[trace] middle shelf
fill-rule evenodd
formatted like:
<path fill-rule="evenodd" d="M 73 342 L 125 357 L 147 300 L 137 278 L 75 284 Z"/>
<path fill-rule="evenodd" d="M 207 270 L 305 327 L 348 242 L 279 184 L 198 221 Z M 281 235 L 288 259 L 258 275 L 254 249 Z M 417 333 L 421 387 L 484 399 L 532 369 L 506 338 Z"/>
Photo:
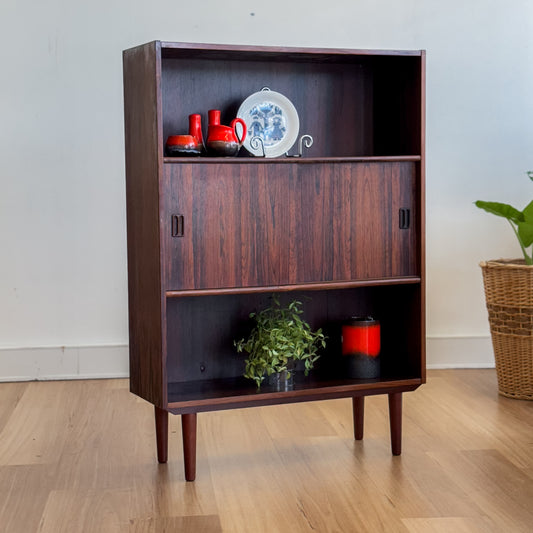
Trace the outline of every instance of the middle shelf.
<path fill-rule="evenodd" d="M 335 157 L 288 157 L 270 158 L 245 156 L 233 157 L 163 157 L 164 164 L 202 163 L 215 164 L 236 164 L 251 163 L 268 164 L 272 163 L 277 164 L 303 164 L 351 162 L 417 162 L 421 160 L 421 155 L 391 155 L 387 156 L 357 156 Z"/>
<path fill-rule="evenodd" d="M 388 285 L 419 284 L 422 279 L 418 276 L 406 276 L 401 278 L 387 278 L 360 280 L 340 281 L 286 285 L 246 287 L 214 288 L 210 289 L 168 290 L 165 292 L 167 298 L 176 298 L 198 296 L 208 296 L 227 295 L 250 294 L 302 291 L 312 291 L 368 287 Z"/>

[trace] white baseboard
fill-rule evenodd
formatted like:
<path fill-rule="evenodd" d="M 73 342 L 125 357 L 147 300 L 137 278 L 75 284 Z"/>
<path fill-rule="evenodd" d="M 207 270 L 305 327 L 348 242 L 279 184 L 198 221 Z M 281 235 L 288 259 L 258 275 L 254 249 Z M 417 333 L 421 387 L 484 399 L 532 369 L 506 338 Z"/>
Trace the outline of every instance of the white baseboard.
<path fill-rule="evenodd" d="M 129 376 L 128 345 L 103 345 L 101 346 L 54 347 L 40 347 L 0 348 L 0 382 L 15 381 L 50 380 L 95 379 L 102 378 L 124 378 Z"/>
<path fill-rule="evenodd" d="M 103 378 L 125 378 L 129 376 L 128 345 L 102 345 L 100 346 L 9 348 L 0 348 L 0 382 L 15 381 L 92 379 Z M 427 337 L 427 369 L 462 368 L 494 368 L 494 362 L 491 339 L 487 337 Z"/>
<path fill-rule="evenodd" d="M 427 337 L 426 350 L 426 361 L 428 369 L 471 368 L 494 368 L 495 365 L 491 340 L 490 336 L 468 337 L 435 337 Z"/>

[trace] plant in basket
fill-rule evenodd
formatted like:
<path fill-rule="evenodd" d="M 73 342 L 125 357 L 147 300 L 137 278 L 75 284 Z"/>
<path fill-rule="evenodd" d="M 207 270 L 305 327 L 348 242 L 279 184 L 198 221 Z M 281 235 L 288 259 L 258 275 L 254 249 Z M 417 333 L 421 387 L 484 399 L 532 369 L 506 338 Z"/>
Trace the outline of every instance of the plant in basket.
<path fill-rule="evenodd" d="M 478 201 L 474 204 L 484 210 L 508 220 L 517 238 L 523 254 L 523 259 L 495 260 L 481 262 L 489 321 L 497 371 L 499 393 L 510 398 L 533 400 L 533 200 L 521 211 L 505 203 Z M 533 182 L 533 171 L 529 171 L 528 176 Z"/>

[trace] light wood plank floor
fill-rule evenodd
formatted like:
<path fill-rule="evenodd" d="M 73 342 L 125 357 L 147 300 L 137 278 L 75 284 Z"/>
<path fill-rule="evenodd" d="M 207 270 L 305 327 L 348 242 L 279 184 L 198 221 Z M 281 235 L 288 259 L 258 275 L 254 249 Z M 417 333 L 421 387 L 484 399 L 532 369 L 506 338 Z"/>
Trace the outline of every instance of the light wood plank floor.
<path fill-rule="evenodd" d="M 193 483 L 184 482 L 179 417 L 170 418 L 170 448 L 168 465 L 156 464 L 153 407 L 129 393 L 127 380 L 12 383 L 0 384 L 0 531 L 7 533 L 118 533 L 313 532 L 533 532 L 533 402 L 511 400 L 498 396 L 494 370 L 450 370 L 429 372 L 428 383 L 415 392 L 404 394 L 403 456 L 391 457 L 386 396 L 366 398 L 365 440 L 354 442 L 350 399 L 198 414 L 198 480 Z"/>

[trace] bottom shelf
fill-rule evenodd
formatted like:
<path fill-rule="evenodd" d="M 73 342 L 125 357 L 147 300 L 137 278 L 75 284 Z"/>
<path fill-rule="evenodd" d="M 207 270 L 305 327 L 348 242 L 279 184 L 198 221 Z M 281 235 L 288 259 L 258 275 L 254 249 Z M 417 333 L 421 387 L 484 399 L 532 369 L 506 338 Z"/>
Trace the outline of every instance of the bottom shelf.
<path fill-rule="evenodd" d="M 369 379 L 345 379 L 319 378 L 311 376 L 306 376 L 297 371 L 294 376 L 294 388 L 286 391 L 278 391 L 267 384 L 263 384 L 259 390 L 252 381 L 242 377 L 170 383 L 168 387 L 168 410 L 177 414 L 183 413 L 218 410 L 265 405 L 329 399 L 362 395 L 384 394 L 392 392 L 401 392 L 414 390 L 424 382 L 420 377 L 385 378 Z"/>

